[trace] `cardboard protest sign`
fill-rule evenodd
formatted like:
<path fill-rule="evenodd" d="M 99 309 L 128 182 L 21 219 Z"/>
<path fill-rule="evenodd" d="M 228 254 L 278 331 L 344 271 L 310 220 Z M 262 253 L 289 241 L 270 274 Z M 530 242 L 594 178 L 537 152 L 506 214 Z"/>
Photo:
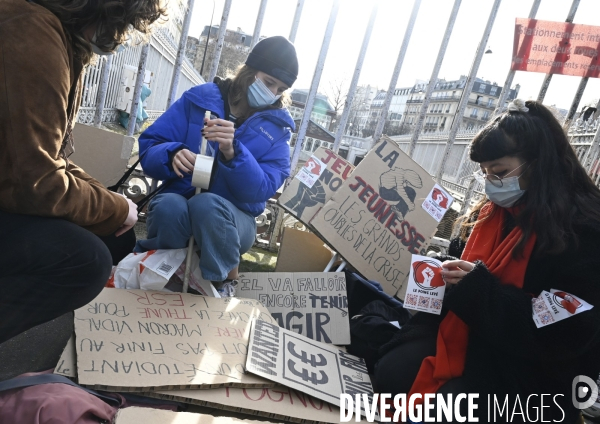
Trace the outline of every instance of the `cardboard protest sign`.
<path fill-rule="evenodd" d="M 379 282 L 387 293 L 404 298 L 412 254 L 426 255 L 426 249 L 439 223 L 420 206 L 434 187 L 434 181 L 428 173 L 390 141 L 382 141 L 369 152 L 342 186 L 310 222 L 324 239 L 355 268 L 366 277 Z"/>
<path fill-rule="evenodd" d="M 115 424 L 138 424 L 142 423 L 147 424 L 264 424 L 264 421 L 248 420 L 244 420 L 232 417 L 215 417 L 211 415 L 185 412 L 176 412 L 151 408 L 133 407 L 128 407 L 118 411 L 115 418 Z"/>
<path fill-rule="evenodd" d="M 305 224 L 310 225 L 310 221 L 340 187 L 353 171 L 354 167 L 344 159 L 330 150 L 320 147 L 314 153 L 284 191 L 278 200 L 279 205 Z"/>
<path fill-rule="evenodd" d="M 551 289 L 550 293 L 544 290 L 538 297 L 532 300 L 533 319 L 537 328 L 543 327 L 568 318 L 580 313 L 590 310 L 593 306 L 577 296 L 561 291 L 555 289 Z"/>
<path fill-rule="evenodd" d="M 340 411 L 338 407 L 288 387 L 279 386 L 272 388 L 252 389 L 224 388 L 204 390 L 184 390 L 144 393 L 148 396 L 165 399 L 202 406 L 249 414 L 289 422 L 316 423 L 339 423 Z"/>
<path fill-rule="evenodd" d="M 404 308 L 440 315 L 446 287 L 441 275 L 442 265 L 441 261 L 429 257 L 417 255 L 413 255 L 404 304 Z"/>
<path fill-rule="evenodd" d="M 54 374 L 56 374 L 75 379 L 77 378 L 76 361 L 75 339 L 75 335 L 72 334 L 67 343 L 59 359 L 57 366 L 55 367 Z"/>
<path fill-rule="evenodd" d="M 337 273 L 243 273 L 239 275 L 239 284 L 237 288 L 237 295 L 242 298 L 256 299 L 266 307 L 280 326 L 321 342 L 343 345 L 350 344 L 350 333 L 345 274 L 341 272 Z"/>
<path fill-rule="evenodd" d="M 75 348 L 77 356 L 77 373 L 80 384 L 92 386 L 101 389 L 134 391 L 181 388 L 206 388 L 230 386 L 245 387 L 266 387 L 273 386 L 269 382 L 247 373 L 244 367 L 251 321 L 256 318 L 274 322 L 267 309 L 255 300 L 231 298 L 221 299 L 187 294 L 137 290 L 105 289 L 87 305 L 75 311 Z"/>
<path fill-rule="evenodd" d="M 318 236 L 311 232 L 298 230 L 290 227 L 285 227 L 275 269 L 276 272 L 320 272 L 324 270 L 332 257 L 333 253 Z"/>
<path fill-rule="evenodd" d="M 169 400 L 254 415 L 292 422 L 315 423 L 338 423 L 340 415 L 339 407 L 287 387 L 278 386 L 271 388 L 245 388 L 241 389 L 231 387 L 200 390 L 176 390 L 149 392 L 142 393 L 145 396 Z M 76 379 L 76 362 L 75 341 L 74 334 L 69 340 L 65 349 L 62 354 L 54 373 Z"/>
<path fill-rule="evenodd" d="M 246 365 L 248 371 L 286 386 L 339 406 L 341 393 L 352 395 L 361 394 L 367 395 L 369 404 L 372 404 L 373 391 L 367 369 L 364 360 L 344 352 L 332 346 L 314 341 L 293 332 L 264 321 L 257 320 L 253 322 Z"/>
<path fill-rule="evenodd" d="M 426 211 L 438 222 L 440 222 L 444 216 L 446 212 L 451 206 L 454 199 L 446 190 L 437 184 L 436 183 L 423 203 L 422 208 Z"/>

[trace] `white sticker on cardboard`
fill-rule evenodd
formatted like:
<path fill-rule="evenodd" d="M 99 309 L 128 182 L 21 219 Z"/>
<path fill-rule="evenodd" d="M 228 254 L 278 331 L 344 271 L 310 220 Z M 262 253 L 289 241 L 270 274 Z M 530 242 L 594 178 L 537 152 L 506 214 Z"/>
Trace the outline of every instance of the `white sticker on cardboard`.
<path fill-rule="evenodd" d="M 592 309 L 594 306 L 586 302 L 582 299 L 576 296 L 560 290 L 551 289 L 550 293 L 544 290 L 537 298 L 532 299 L 532 311 L 533 319 L 537 327 L 540 328 L 571 317 L 582 312 Z"/>
<path fill-rule="evenodd" d="M 427 212 L 438 222 L 440 222 L 446 212 L 450 207 L 454 199 L 448 192 L 439 185 L 435 184 L 431 191 L 425 200 L 422 205 L 423 209 Z"/>
<path fill-rule="evenodd" d="M 326 165 L 319 159 L 316 156 L 312 155 L 305 164 L 296 175 L 295 177 L 308 187 L 311 188 L 319 178 L 323 172 L 326 168 Z"/>
<path fill-rule="evenodd" d="M 442 262 L 438 260 L 425 256 L 417 255 L 412 255 L 410 272 L 408 282 L 404 303 L 404 308 L 440 315 L 445 291 L 445 283 L 441 276 Z"/>

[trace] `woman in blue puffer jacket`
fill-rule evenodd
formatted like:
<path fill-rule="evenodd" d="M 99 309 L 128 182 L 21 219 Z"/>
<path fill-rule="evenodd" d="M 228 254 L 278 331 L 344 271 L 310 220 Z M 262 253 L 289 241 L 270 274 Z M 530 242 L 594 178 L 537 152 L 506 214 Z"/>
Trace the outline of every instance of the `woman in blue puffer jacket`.
<path fill-rule="evenodd" d="M 203 277 L 221 287 L 223 282 L 235 284 L 240 256 L 251 247 L 255 239 L 255 217 L 263 212 L 266 202 L 284 182 L 290 173 L 289 143 L 294 125 L 294 121 L 285 107 L 290 98 L 283 93 L 297 80 L 298 62 L 294 46 L 285 37 L 270 37 L 259 42 L 250 53 L 245 63 L 233 78 L 204 84 L 189 90 L 139 137 L 141 161 L 145 174 L 162 181 L 166 188 L 149 203 L 147 223 L 148 238 L 137 242 L 136 251 L 141 252 L 154 249 L 185 248 L 192 234 L 201 250 L 200 267 Z M 206 152 L 216 158 L 209 189 L 197 196 L 190 182 L 202 134 L 210 141 Z M 205 111 L 209 111 L 217 118 L 205 121 Z"/>

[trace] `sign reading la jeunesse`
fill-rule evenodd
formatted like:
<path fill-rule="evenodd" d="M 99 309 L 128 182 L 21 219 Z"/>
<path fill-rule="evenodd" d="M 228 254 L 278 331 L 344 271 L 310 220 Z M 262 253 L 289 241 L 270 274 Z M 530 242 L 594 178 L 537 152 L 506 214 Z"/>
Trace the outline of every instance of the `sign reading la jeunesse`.
<path fill-rule="evenodd" d="M 379 282 L 388 294 L 404 298 L 409 273 L 412 254 L 426 255 L 426 248 L 435 233 L 438 223 L 423 206 L 434 186 L 433 178 L 395 144 L 389 141 L 382 141 L 372 149 L 345 182 L 310 222 L 323 238 L 355 268 L 366 277 Z"/>
<path fill-rule="evenodd" d="M 367 369 L 364 360 L 344 352 L 332 346 L 317 342 L 273 324 L 257 320 L 252 325 L 246 366 L 247 370 L 260 376 L 302 392 L 335 405 L 339 405 L 341 394 L 348 394 L 353 397 L 357 394 L 365 394 L 372 405 L 373 391 Z"/>
<path fill-rule="evenodd" d="M 244 298 L 256 299 L 266 307 L 280 326 L 321 342 L 342 345 L 350 344 L 350 333 L 345 275 L 343 272 L 335 273 L 244 273 L 240 274 L 237 296 Z"/>

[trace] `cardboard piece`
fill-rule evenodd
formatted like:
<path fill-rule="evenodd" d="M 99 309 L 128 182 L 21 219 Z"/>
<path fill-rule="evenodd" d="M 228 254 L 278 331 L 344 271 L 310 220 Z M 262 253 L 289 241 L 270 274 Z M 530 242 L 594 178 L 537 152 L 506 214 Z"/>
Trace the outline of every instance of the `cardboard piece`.
<path fill-rule="evenodd" d="M 130 158 L 135 140 L 133 137 L 124 136 L 110 131 L 82 124 L 76 124 L 73 129 L 75 151 L 68 159 L 81 168 L 88 174 L 106 186 L 110 186 L 116 183 L 123 175 L 127 169 L 127 165 Z"/>
<path fill-rule="evenodd" d="M 287 387 L 278 386 L 273 388 L 252 389 L 225 388 L 205 390 L 184 390 L 144 393 L 147 396 L 236 412 L 240 412 L 288 422 L 317 423 L 339 423 L 340 415 L 339 407 Z"/>
<path fill-rule="evenodd" d="M 54 370 L 54 374 L 62 375 L 69 378 L 76 379 L 77 377 L 76 360 L 75 337 L 74 332 L 69 339 L 64 349 Z"/>
<path fill-rule="evenodd" d="M 315 234 L 311 232 L 297 230 L 293 228 L 285 227 L 275 270 L 277 272 L 322 272 L 329 262 L 333 254 Z"/>
<path fill-rule="evenodd" d="M 370 405 L 372 404 L 373 391 L 367 369 L 364 360 L 344 352 L 332 346 L 314 341 L 290 331 L 260 320 L 254 320 L 252 327 L 246 365 L 248 371 L 330 403 L 339 406 L 340 402 L 340 395 L 344 393 L 353 396 L 359 394 L 366 394 Z"/>
<path fill-rule="evenodd" d="M 340 415 L 339 407 L 330 404 L 287 387 L 279 386 L 271 388 L 220 388 L 201 390 L 178 390 L 147 392 L 143 393 L 144 396 L 169 400 L 254 415 L 291 422 L 314 423 L 338 423 Z M 76 361 L 74 334 L 69 340 L 53 373 L 76 379 Z"/>
<path fill-rule="evenodd" d="M 243 298 L 256 299 L 266 307 L 280 326 L 306 336 L 311 339 L 327 343 L 342 345 L 350 344 L 350 333 L 345 275 L 343 272 L 335 273 L 243 273 L 239 275 L 239 283 L 237 287 L 237 295 Z"/>
<path fill-rule="evenodd" d="M 425 211 L 421 206 L 434 186 L 433 178 L 395 144 L 389 141 L 382 141 L 367 154 L 341 188 L 336 191 L 332 198 L 310 222 L 329 244 L 365 277 L 379 282 L 386 293 L 404 298 L 412 254 L 426 255 L 426 249 L 437 228 L 438 222 Z"/>
<path fill-rule="evenodd" d="M 351 164 L 331 150 L 320 147 L 315 151 L 313 155 L 300 170 L 279 198 L 277 203 L 310 228 L 310 221 L 341 186 L 355 169 Z"/>
<path fill-rule="evenodd" d="M 404 308 L 440 315 L 441 311 L 446 287 L 446 285 L 441 275 L 442 267 L 442 262 L 438 260 L 425 256 L 417 255 L 412 255 L 411 266 L 404 304 Z"/>
<path fill-rule="evenodd" d="M 215 417 L 211 415 L 206 415 L 194 413 L 182 412 L 176 412 L 151 408 L 131 407 L 118 410 L 115 419 L 115 424 L 138 424 L 142 423 L 147 424 L 264 424 L 264 421 L 248 420 L 244 420 L 232 417 Z"/>
<path fill-rule="evenodd" d="M 250 299 L 227 298 L 221 299 L 187 294 L 137 290 L 105 289 L 87 305 L 75 311 L 75 346 L 77 357 L 77 373 L 80 384 L 106 390 L 135 391 L 163 389 L 206 388 L 231 386 L 244 387 L 272 387 L 271 383 L 246 372 L 244 367 L 251 321 L 257 317 L 274 323 L 267 309 L 258 302 Z"/>

